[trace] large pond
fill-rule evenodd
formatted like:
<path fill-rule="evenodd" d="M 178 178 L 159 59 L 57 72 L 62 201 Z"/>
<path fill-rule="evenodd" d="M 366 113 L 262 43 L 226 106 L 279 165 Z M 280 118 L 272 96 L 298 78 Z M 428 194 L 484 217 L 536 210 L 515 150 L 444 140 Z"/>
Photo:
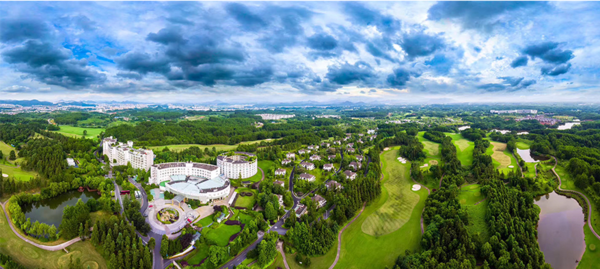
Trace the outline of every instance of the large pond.
<path fill-rule="evenodd" d="M 42 201 L 28 205 L 22 208 L 25 213 L 26 218 L 30 218 L 32 223 L 36 221 L 50 225 L 54 224 L 58 228 L 62 220 L 63 212 L 64 209 L 67 205 L 74 206 L 80 198 L 84 203 L 91 198 L 97 199 L 101 197 L 95 192 L 78 192 L 74 191 L 60 195 L 56 197 L 42 200 Z"/>
<path fill-rule="evenodd" d="M 549 158 L 544 156 L 540 156 L 532 155 L 530 149 L 522 150 L 524 149 L 516 149 L 517 153 L 524 161 L 528 163 L 532 163 L 542 161 L 548 160 Z"/>
<path fill-rule="evenodd" d="M 535 204 L 541 208 L 540 218 L 538 225 L 538 242 L 541 250 L 544 254 L 546 262 L 550 264 L 552 268 L 563 269 L 567 269 L 576 268 L 586 248 L 583 229 L 584 225 L 584 215 L 580 206 L 575 199 L 564 197 L 553 192 L 536 199 Z"/>

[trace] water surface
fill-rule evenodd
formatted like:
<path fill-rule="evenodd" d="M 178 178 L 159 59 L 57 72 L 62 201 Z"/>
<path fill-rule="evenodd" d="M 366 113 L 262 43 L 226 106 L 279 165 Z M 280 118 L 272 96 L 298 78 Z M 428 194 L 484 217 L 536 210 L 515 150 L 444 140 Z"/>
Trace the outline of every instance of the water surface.
<path fill-rule="evenodd" d="M 533 155 L 531 154 L 531 150 L 529 149 L 524 150 L 522 149 L 516 149 L 517 153 L 525 162 L 529 163 L 533 163 L 541 161 L 549 160 L 550 158 L 545 156 Z"/>
<path fill-rule="evenodd" d="M 78 199 L 82 199 L 83 202 L 87 202 L 91 197 L 97 199 L 101 197 L 95 192 L 81 192 L 73 191 L 60 195 L 56 197 L 42 200 L 42 201 L 25 206 L 22 209 L 25 214 L 26 218 L 30 218 L 32 224 L 36 221 L 50 225 L 54 224 L 58 228 L 62 220 L 63 212 L 64 208 L 68 205 L 73 206 L 77 203 Z"/>
<path fill-rule="evenodd" d="M 540 218 L 538 224 L 538 242 L 541 250 L 544 254 L 546 262 L 556 269 L 572 269 L 576 268 L 586 248 L 583 229 L 584 225 L 584 215 L 581 208 L 575 199 L 564 197 L 553 192 L 538 198 L 535 202 L 541 209 Z"/>

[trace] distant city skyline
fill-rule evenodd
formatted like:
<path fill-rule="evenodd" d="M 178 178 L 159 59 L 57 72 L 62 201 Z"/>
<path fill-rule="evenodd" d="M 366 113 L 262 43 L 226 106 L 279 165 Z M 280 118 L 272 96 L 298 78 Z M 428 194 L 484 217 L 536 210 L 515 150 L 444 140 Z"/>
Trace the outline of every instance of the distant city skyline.
<path fill-rule="evenodd" d="M 153 103 L 204 103 L 216 100 L 234 103 L 319 102 L 414 103 L 511 102 L 598 102 L 600 86 L 600 3 L 596 2 L 118 2 L 0 2 L 0 100 L 40 100 L 57 102 L 61 100 L 130 101 Z"/>

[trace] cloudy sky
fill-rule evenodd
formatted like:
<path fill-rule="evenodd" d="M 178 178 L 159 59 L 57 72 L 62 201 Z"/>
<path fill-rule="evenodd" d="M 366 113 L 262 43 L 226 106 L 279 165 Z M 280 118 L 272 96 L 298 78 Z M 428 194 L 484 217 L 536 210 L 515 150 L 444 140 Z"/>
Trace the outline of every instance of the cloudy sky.
<path fill-rule="evenodd" d="M 0 2 L 0 99 L 77 100 L 127 100 L 145 102 L 190 102 L 199 103 L 217 100 L 237 102 L 328 101 L 332 100 L 398 103 L 415 102 L 574 101 L 578 102 L 600 100 L 600 3 L 591 2 L 231 2 Z"/>

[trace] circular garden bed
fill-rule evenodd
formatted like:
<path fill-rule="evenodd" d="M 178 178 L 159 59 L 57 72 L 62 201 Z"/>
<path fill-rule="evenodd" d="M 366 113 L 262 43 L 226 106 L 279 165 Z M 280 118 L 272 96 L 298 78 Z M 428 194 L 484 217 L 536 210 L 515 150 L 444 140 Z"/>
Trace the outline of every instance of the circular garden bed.
<path fill-rule="evenodd" d="M 176 209 L 170 208 L 164 208 L 159 211 L 157 215 L 157 219 L 161 222 L 165 224 L 171 224 L 179 220 L 179 213 Z"/>

